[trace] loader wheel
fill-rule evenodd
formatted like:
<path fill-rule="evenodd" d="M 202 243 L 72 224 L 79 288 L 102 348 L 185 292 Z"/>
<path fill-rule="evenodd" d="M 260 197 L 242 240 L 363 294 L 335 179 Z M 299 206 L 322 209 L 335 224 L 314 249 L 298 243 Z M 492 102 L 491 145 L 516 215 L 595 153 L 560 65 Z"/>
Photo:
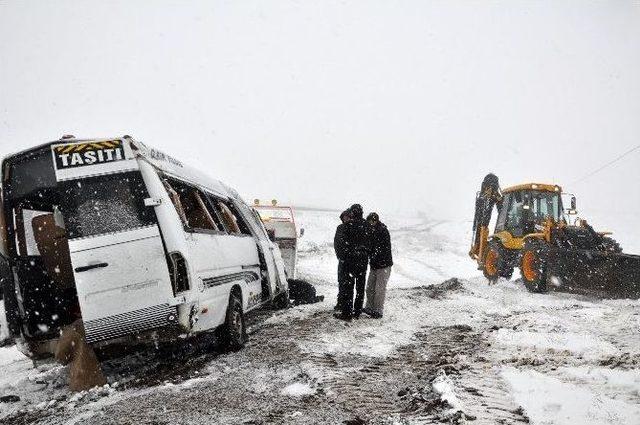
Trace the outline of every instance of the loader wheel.
<path fill-rule="evenodd" d="M 511 263 L 511 257 L 509 252 L 502 245 L 499 241 L 491 240 L 488 245 L 487 252 L 485 255 L 483 271 L 484 275 L 491 283 L 495 283 L 500 277 L 507 279 L 511 279 L 514 269 Z"/>
<path fill-rule="evenodd" d="M 522 279 L 527 289 L 531 292 L 538 293 L 547 292 L 546 277 L 546 271 L 547 249 L 543 242 L 535 240 L 527 240 L 522 253 L 520 266 Z"/>

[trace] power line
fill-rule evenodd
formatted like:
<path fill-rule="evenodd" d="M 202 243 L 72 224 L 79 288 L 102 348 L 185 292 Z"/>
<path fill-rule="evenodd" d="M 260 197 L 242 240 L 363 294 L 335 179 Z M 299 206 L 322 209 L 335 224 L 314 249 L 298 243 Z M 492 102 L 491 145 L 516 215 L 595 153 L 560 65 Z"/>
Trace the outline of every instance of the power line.
<path fill-rule="evenodd" d="M 572 184 L 577 184 L 596 174 L 615 163 L 637 150 L 640 149 L 640 144 L 639 144 L 610 161 L 593 171 L 579 179 L 573 182 Z"/>

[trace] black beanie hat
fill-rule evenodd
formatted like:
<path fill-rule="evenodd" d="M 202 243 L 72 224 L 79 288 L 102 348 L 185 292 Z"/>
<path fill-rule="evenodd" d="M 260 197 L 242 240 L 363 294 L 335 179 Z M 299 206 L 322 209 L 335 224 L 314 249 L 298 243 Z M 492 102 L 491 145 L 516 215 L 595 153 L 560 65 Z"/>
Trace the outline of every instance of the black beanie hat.
<path fill-rule="evenodd" d="M 353 216 L 358 218 L 362 218 L 363 216 L 363 209 L 361 205 L 359 204 L 355 204 L 350 207 L 350 210 Z"/>

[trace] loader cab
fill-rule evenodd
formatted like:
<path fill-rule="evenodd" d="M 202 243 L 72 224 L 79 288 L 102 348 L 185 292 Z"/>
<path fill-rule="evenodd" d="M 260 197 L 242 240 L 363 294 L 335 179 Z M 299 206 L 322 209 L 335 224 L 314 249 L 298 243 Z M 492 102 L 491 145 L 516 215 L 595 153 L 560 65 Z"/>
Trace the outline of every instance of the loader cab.
<path fill-rule="evenodd" d="M 541 230 L 546 220 L 551 219 L 555 222 L 560 222 L 564 220 L 561 193 L 560 187 L 554 185 L 529 184 L 504 189 L 502 203 L 496 224 L 496 232 L 508 232 L 513 238 L 521 238 L 527 235 Z"/>

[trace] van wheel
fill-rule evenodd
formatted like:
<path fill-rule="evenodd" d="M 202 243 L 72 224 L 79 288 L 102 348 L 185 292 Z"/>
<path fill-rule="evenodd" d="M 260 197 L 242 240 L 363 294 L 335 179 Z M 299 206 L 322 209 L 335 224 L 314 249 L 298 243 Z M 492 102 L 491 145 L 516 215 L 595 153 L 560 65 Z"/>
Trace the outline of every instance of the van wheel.
<path fill-rule="evenodd" d="M 229 304 L 227 309 L 225 323 L 218 329 L 218 337 L 223 348 L 227 350 L 233 351 L 241 349 L 245 345 L 247 338 L 241 298 L 236 293 L 232 293 L 229 300 Z"/>

